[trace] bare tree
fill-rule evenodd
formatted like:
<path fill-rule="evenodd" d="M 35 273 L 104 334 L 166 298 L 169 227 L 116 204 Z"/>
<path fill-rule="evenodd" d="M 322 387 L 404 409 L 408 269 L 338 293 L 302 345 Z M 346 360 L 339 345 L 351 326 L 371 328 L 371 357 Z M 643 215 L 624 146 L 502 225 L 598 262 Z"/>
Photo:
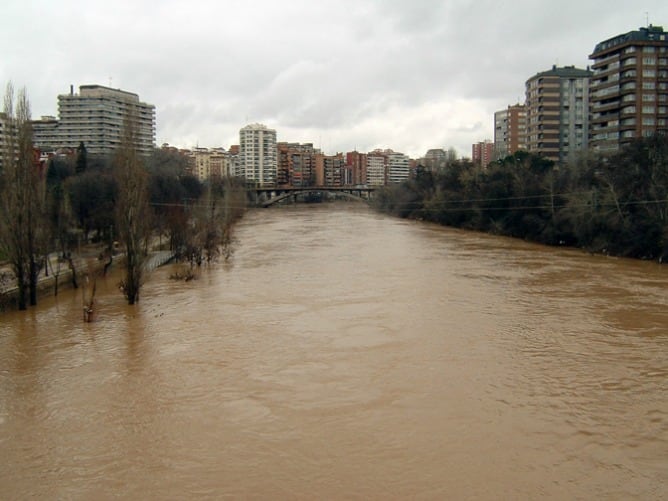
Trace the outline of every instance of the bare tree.
<path fill-rule="evenodd" d="M 36 161 L 32 140 L 32 130 L 30 120 L 30 107 L 25 88 L 20 90 L 15 103 L 13 85 L 8 83 L 4 99 L 4 110 L 6 131 L 3 155 L 3 167 L 0 176 L 1 211 L 0 222 L 0 243 L 12 266 L 18 288 L 18 307 L 22 310 L 27 309 L 27 296 L 29 292 L 30 305 L 35 305 L 37 301 L 37 281 L 43 260 L 38 245 L 43 225 L 41 223 L 43 192 L 40 179 L 39 165 Z"/>
<path fill-rule="evenodd" d="M 236 185 L 228 178 L 223 179 L 214 178 L 209 180 L 206 191 L 193 209 L 188 225 L 191 231 L 188 240 L 188 257 L 192 264 L 200 265 L 204 260 L 208 263 L 215 261 L 221 256 L 226 260 L 230 257 L 232 250 L 232 233 L 234 224 L 242 215 L 245 208 L 245 192 L 242 186 Z"/>
<path fill-rule="evenodd" d="M 125 248 L 126 260 L 126 275 L 121 285 L 129 305 L 135 304 L 138 300 L 143 277 L 142 273 L 150 227 L 148 221 L 149 214 L 148 205 L 148 175 L 144 166 L 143 161 L 136 148 L 136 142 L 137 134 L 135 117 L 131 114 L 125 119 L 123 140 L 115 155 L 114 162 L 114 176 L 117 184 L 118 194 L 115 217 L 117 233 Z"/>

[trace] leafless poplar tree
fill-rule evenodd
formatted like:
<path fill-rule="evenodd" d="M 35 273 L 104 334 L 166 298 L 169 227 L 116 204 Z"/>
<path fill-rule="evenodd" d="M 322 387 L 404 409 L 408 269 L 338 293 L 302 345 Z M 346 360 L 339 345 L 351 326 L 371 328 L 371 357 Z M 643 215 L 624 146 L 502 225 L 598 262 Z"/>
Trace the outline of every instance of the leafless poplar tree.
<path fill-rule="evenodd" d="M 138 300 L 143 277 L 143 263 L 145 259 L 147 241 L 150 233 L 148 203 L 148 177 L 143 160 L 137 151 L 136 144 L 137 133 L 135 117 L 131 115 L 125 119 L 123 140 L 115 155 L 114 162 L 114 175 L 116 180 L 118 192 L 115 217 L 117 233 L 124 246 L 126 255 L 126 275 L 121 285 L 129 305 L 135 304 Z"/>
<path fill-rule="evenodd" d="M 27 295 L 29 294 L 30 304 L 35 305 L 37 301 L 37 283 L 42 261 L 39 246 L 40 234 L 43 230 L 41 223 L 43 195 L 38 164 L 35 160 L 30 119 L 30 105 L 25 88 L 20 90 L 15 101 L 13 84 L 9 83 L 4 97 L 5 133 L 5 142 L 3 150 L 3 166 L 0 175 L 0 214 L 0 243 L 12 266 L 18 288 L 18 307 L 22 310 L 27 309 Z"/>

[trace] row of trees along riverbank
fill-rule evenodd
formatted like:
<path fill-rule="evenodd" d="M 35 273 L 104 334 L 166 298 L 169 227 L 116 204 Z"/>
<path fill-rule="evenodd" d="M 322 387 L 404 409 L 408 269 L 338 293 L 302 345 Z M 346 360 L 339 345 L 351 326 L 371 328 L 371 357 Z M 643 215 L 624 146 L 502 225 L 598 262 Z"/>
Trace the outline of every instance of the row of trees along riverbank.
<path fill-rule="evenodd" d="M 97 245 L 108 265 L 116 247 L 123 253 L 126 271 L 121 286 L 129 304 L 134 304 L 138 299 L 144 271 L 143 263 L 152 244 L 165 242 L 161 247 L 170 249 L 176 257 L 188 261 L 191 267 L 229 255 L 233 225 L 245 211 L 246 197 L 243 183 L 237 180 L 213 180 L 205 184 L 186 173 L 186 160 L 175 153 L 156 149 L 151 157 L 141 157 L 133 146 L 137 132 L 131 116 L 125 122 L 122 143 L 111 158 L 88 155 L 82 142 L 73 156 L 52 158 L 41 167 L 33 147 L 29 102 L 24 88 L 16 96 L 10 83 L 5 94 L 4 109 L 7 136 L 0 171 L 0 261 L 4 260 L 10 267 L 17 287 L 17 307 L 22 310 L 37 303 L 38 282 L 41 275 L 50 273 L 48 255 L 56 253 L 73 268 L 74 258 L 92 243 Z M 77 270 L 72 269 L 73 286 L 76 287 Z M 107 268 L 100 262 L 100 272 Z"/>
<path fill-rule="evenodd" d="M 559 165 L 535 155 L 519 152 L 481 168 L 475 167 L 467 161 L 453 161 L 442 171 L 432 172 L 418 166 L 416 179 L 380 190 L 373 201 L 379 210 L 401 217 L 421 219 L 446 225 L 520 238 L 551 245 L 564 245 L 582 248 L 595 253 L 663 261 L 668 259 L 668 138 L 662 133 L 636 141 L 613 155 L 596 155 L 589 153 L 566 165 Z"/>

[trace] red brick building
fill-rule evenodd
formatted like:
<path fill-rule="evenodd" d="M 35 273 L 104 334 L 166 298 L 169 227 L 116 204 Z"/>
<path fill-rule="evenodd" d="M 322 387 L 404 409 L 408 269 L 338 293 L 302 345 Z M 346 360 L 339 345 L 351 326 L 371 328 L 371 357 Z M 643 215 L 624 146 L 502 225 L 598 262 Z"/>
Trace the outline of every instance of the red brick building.
<path fill-rule="evenodd" d="M 494 157 L 494 142 L 487 140 L 480 142 L 472 144 L 472 163 L 479 166 L 486 167 L 489 163 L 493 161 Z"/>

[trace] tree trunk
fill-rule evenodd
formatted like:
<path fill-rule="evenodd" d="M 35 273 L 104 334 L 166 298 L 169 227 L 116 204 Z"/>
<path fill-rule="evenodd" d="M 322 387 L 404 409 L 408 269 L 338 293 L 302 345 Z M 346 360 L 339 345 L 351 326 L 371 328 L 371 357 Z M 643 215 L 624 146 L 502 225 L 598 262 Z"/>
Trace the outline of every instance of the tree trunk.
<path fill-rule="evenodd" d="M 29 275 L 29 297 L 31 306 L 35 306 L 37 303 L 38 283 L 39 273 L 39 267 L 36 262 L 34 258 L 30 258 Z"/>

